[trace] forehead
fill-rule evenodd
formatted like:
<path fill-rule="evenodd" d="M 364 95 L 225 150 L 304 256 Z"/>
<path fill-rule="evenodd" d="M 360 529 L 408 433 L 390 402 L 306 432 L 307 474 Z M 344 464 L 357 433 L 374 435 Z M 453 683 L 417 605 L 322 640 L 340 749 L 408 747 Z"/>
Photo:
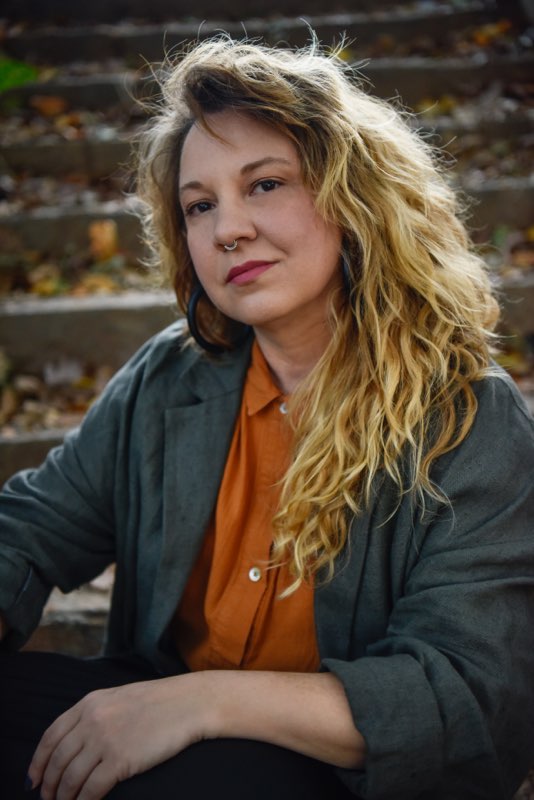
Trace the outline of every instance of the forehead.
<path fill-rule="evenodd" d="M 229 110 L 207 115 L 205 119 L 210 132 L 196 124 L 192 126 L 184 141 L 180 162 L 180 173 L 182 182 L 195 177 L 194 173 L 206 171 L 216 165 L 239 168 L 244 164 L 256 161 L 268 156 L 283 158 L 299 165 L 299 158 L 295 145 L 289 137 L 268 124 L 240 112 Z"/>

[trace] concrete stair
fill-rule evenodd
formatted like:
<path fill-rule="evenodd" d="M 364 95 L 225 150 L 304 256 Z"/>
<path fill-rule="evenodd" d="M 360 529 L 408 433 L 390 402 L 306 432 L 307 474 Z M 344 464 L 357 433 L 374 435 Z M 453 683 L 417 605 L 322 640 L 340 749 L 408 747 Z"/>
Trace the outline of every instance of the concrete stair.
<path fill-rule="evenodd" d="M 376 93 L 418 109 L 429 108 L 443 95 L 466 95 L 471 111 L 488 87 L 525 86 L 531 78 L 534 54 L 519 44 L 500 52 L 442 53 L 439 57 L 378 55 L 373 51 L 379 39 L 409 47 L 412 41 L 423 37 L 441 42 L 462 32 L 494 23 L 504 11 L 489 0 L 466 0 L 462 2 L 393 3 L 388 0 L 359 0 L 357 13 L 349 1 L 330 4 L 326 15 L 324 0 L 307 0 L 305 14 L 298 0 L 233 2 L 221 19 L 221 6 L 214 0 L 196 0 L 195 7 L 169 0 L 156 0 L 148 6 L 138 0 L 93 0 L 91 4 L 74 5 L 68 0 L 5 0 L 2 13 L 8 22 L 2 45 L 7 56 L 42 66 L 44 79 L 3 93 L 0 109 L 12 106 L 26 114 L 35 95 L 63 98 L 68 109 L 101 111 L 110 117 L 105 131 L 91 131 L 83 138 L 68 142 L 55 134 L 4 143 L 0 169 L 7 174 L 62 176 L 82 172 L 95 181 L 122 174 L 130 156 L 129 132 L 142 120 L 132 98 L 151 95 L 156 87 L 143 70 L 143 61 L 159 61 L 183 42 L 224 30 L 235 36 L 261 37 L 267 43 L 305 44 L 312 28 L 323 43 L 330 44 L 346 33 L 346 57 L 357 62 Z M 101 353 L 115 370 L 149 337 L 174 319 L 177 313 L 170 292 L 148 290 L 101 297 L 35 299 L 8 297 L 0 299 L 1 343 L 19 371 L 40 372 L 46 360 L 63 358 L 96 359 Z M 106 204 L 52 205 L 0 216 L 0 239 L 15 253 L 18 248 L 56 252 L 66 245 L 86 248 L 88 223 L 104 218 L 116 222 L 121 248 L 134 260 L 143 254 L 133 203 L 118 197 Z M 87 655 L 98 654 L 102 645 L 113 575 L 112 570 L 94 583 L 66 596 L 53 592 L 40 626 L 26 647 Z M 458 171 L 457 182 L 474 201 L 472 224 L 480 241 L 498 224 L 526 228 L 534 223 L 534 181 L 529 174 L 475 182 L 469 168 Z M 414 126 L 445 146 L 473 133 L 513 142 L 532 131 L 533 108 L 514 109 L 505 101 L 500 112 L 491 101 L 473 113 L 414 117 Z M 61 442 L 64 430 L 48 430 L 0 439 L 0 482 L 17 469 L 38 465 L 50 447 Z M 534 273 L 527 273 L 501 283 L 506 330 L 524 335 L 534 335 Z M 515 800 L 533 800 L 534 780 L 529 777 Z"/>
<path fill-rule="evenodd" d="M 130 156 L 130 144 L 120 121 L 139 122 L 132 96 L 154 92 L 153 82 L 138 73 L 143 60 L 161 59 L 164 47 L 170 52 L 178 43 L 222 29 L 236 35 L 260 36 L 271 43 L 283 41 L 299 45 L 309 39 L 311 26 L 323 42 L 338 41 L 346 33 L 346 56 L 362 64 L 362 73 L 374 86 L 375 93 L 420 108 L 444 95 L 466 93 L 473 101 L 491 85 L 526 84 L 534 58 L 532 51 L 515 44 L 502 48 L 506 52 L 472 51 L 465 58 L 456 55 L 365 58 L 381 39 L 405 46 L 419 37 L 442 42 L 452 35 L 495 23 L 500 13 L 491 1 L 466 0 L 461 5 L 438 2 L 417 5 L 382 2 L 361 2 L 355 14 L 352 4 L 336 4 L 325 15 L 323 2 L 308 2 L 304 17 L 289 4 L 264 8 L 261 2 L 232 6 L 233 11 L 220 20 L 220 9 L 198 3 L 192 8 L 179 7 L 161 0 L 151 5 L 150 23 L 130 21 L 144 18 L 145 8 L 133 2 L 124 9 L 117 0 L 76 9 L 60 0 L 47 3 L 9 1 L 3 12 L 9 21 L 31 20 L 30 24 L 8 25 L 2 46 L 9 57 L 27 60 L 49 70 L 47 79 L 5 92 L 0 103 L 27 109 L 35 95 L 62 98 L 69 109 L 113 110 L 119 122 L 106 128 L 104 140 L 95 134 L 76 141 L 55 141 L 49 136 L 4 144 L 1 162 L 6 173 L 61 176 L 85 172 L 94 182 L 121 173 Z M 137 348 L 141 340 L 172 319 L 174 313 L 169 298 L 147 292 L 141 301 L 131 294 L 92 301 L 70 298 L 37 301 L 1 299 L 2 342 L 17 368 L 38 370 L 49 352 L 57 355 L 64 341 L 71 356 L 87 357 L 87 330 L 103 332 L 94 350 L 108 353 L 117 365 Z M 62 247 L 81 248 L 87 246 L 87 232 L 90 222 L 103 219 L 115 221 L 122 250 L 134 260 L 143 255 L 138 219 L 132 202 L 119 196 L 105 203 L 45 206 L 0 216 L 0 240 L 12 248 L 58 252 Z M 479 240 L 488 236 L 494 226 L 502 224 L 526 228 L 534 221 L 534 180 L 530 174 L 472 183 L 468 170 L 458 174 L 458 183 L 474 201 L 472 223 Z M 487 136 L 513 141 L 532 128 L 533 109 L 492 114 L 492 107 L 470 117 L 442 116 L 432 120 L 421 114 L 413 122 L 427 136 L 431 130 L 439 143 L 455 142 L 467 133 L 484 131 Z M 533 333 L 534 284 L 527 273 L 502 286 L 507 328 L 521 334 Z M 56 435 L 48 433 L 0 442 L 0 479 L 26 462 L 33 465 Z M 112 58 L 113 64 L 105 74 L 93 64 Z M 69 74 L 76 62 L 78 72 L 85 70 L 91 74 Z M 42 343 L 36 354 L 33 340 Z M 119 21 L 128 10 L 128 20 Z"/>
<path fill-rule="evenodd" d="M 332 3 L 326 15 L 324 0 L 307 0 L 305 19 L 298 1 L 233 3 L 220 20 L 220 5 L 214 0 L 197 0 L 193 7 L 167 0 L 150 3 L 150 24 L 146 4 L 136 0 L 95 0 L 88 4 L 74 4 L 69 0 L 6 0 L 2 14 L 10 21 L 27 20 L 31 23 L 7 29 L 2 48 L 11 57 L 53 68 L 50 79 L 8 91 L 0 100 L 0 108 L 10 104 L 26 110 L 34 95 L 62 97 L 70 109 L 116 110 L 117 125 L 111 124 L 105 140 L 92 135 L 77 141 L 62 141 L 50 136 L 5 144 L 1 155 L 4 172 L 62 176 L 71 173 L 87 173 L 94 181 L 111 175 L 129 160 L 130 148 L 124 126 L 140 121 L 133 109 L 133 96 L 153 93 L 154 84 L 140 73 L 143 59 L 159 60 L 181 42 L 223 29 L 236 36 L 262 36 L 267 42 L 301 44 L 309 39 L 309 24 L 323 42 L 330 43 L 346 32 L 351 59 L 362 61 L 379 36 L 405 43 L 422 36 L 437 37 L 493 22 L 500 17 L 492 2 L 438 3 L 416 7 L 377 0 L 359 1 L 357 14 L 349 2 Z M 2 343 L 17 369 L 30 372 L 42 369 L 45 360 L 65 356 L 91 360 L 103 353 L 113 368 L 117 368 L 148 338 L 177 316 L 170 293 L 149 291 L 105 297 L 37 299 L 8 297 L 0 300 Z M 517 52 L 441 57 L 373 57 L 361 70 L 381 97 L 399 98 L 409 106 L 433 102 L 445 94 L 467 94 L 474 102 L 489 85 L 526 84 L 533 67 L 533 53 L 517 47 Z M 138 221 L 132 206 L 119 198 L 106 205 L 72 207 L 50 206 L 0 217 L 0 235 L 14 247 L 54 252 L 68 243 L 75 247 L 86 247 L 88 222 L 104 218 L 116 221 L 121 246 L 135 258 L 142 255 Z M 65 597 L 56 591 L 28 647 L 94 655 L 101 649 L 112 578 Z M 525 228 L 534 223 L 534 181 L 527 175 L 472 184 L 466 174 L 457 181 L 475 201 L 472 223 L 483 239 L 495 225 L 504 224 Z M 465 120 L 454 116 L 418 117 L 413 123 L 427 134 L 432 130 L 440 142 L 448 143 L 468 133 L 484 131 L 486 136 L 511 140 L 532 130 L 532 109 L 495 115 L 493 106 Z M 64 431 L 50 430 L 0 439 L 0 482 L 17 469 L 38 465 L 50 447 L 61 442 Z M 522 334 L 534 334 L 534 273 L 502 284 L 507 329 Z M 108 60 L 115 62 L 107 73 L 70 74 L 67 65 Z M 533 797 L 524 786 L 516 799 Z"/>

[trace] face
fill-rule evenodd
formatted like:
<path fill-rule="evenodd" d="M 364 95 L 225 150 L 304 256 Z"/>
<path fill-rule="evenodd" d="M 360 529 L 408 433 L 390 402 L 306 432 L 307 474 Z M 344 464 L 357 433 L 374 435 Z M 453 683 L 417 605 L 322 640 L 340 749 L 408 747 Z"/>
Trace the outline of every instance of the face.
<path fill-rule="evenodd" d="M 329 295 L 340 282 L 341 232 L 337 226 L 324 220 L 316 211 L 313 195 L 303 182 L 299 156 L 291 140 L 268 125 L 232 110 L 207 116 L 208 126 L 221 138 L 216 138 L 194 125 L 184 142 L 180 166 L 180 201 L 185 220 L 189 251 L 199 279 L 214 305 L 229 317 L 253 326 L 257 333 L 262 330 L 295 332 L 326 325 Z M 232 251 L 225 250 L 224 245 L 236 241 L 238 246 Z"/>

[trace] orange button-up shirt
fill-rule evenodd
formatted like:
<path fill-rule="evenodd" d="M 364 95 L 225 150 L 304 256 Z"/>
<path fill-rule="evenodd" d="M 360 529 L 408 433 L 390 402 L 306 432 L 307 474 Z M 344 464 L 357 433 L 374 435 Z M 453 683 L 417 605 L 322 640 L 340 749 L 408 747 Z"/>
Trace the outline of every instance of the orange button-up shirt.
<path fill-rule="evenodd" d="M 214 513 L 198 558 L 173 621 L 173 630 L 178 652 L 191 670 L 216 669 L 257 669 L 291 671 L 315 671 L 319 664 L 315 632 L 312 587 L 304 585 L 287 598 L 280 599 L 279 594 L 292 582 L 286 567 L 267 568 L 273 535 L 272 522 L 279 499 L 279 482 L 287 469 L 292 438 L 283 395 L 275 384 L 259 346 L 255 342 L 245 384 L 241 409 L 236 424 Z"/>

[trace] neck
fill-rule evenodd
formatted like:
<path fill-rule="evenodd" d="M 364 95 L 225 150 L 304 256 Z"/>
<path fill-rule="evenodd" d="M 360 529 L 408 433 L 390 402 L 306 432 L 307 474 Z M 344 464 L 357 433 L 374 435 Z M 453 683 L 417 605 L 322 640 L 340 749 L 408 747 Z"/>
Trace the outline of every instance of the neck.
<path fill-rule="evenodd" d="M 285 394 L 291 394 L 305 377 L 310 373 L 325 351 L 331 338 L 331 334 L 327 324 L 323 325 L 313 331 L 305 330 L 300 336 L 294 332 L 289 336 L 284 330 L 280 333 L 268 331 L 261 329 L 255 329 L 256 338 L 277 384 Z"/>

